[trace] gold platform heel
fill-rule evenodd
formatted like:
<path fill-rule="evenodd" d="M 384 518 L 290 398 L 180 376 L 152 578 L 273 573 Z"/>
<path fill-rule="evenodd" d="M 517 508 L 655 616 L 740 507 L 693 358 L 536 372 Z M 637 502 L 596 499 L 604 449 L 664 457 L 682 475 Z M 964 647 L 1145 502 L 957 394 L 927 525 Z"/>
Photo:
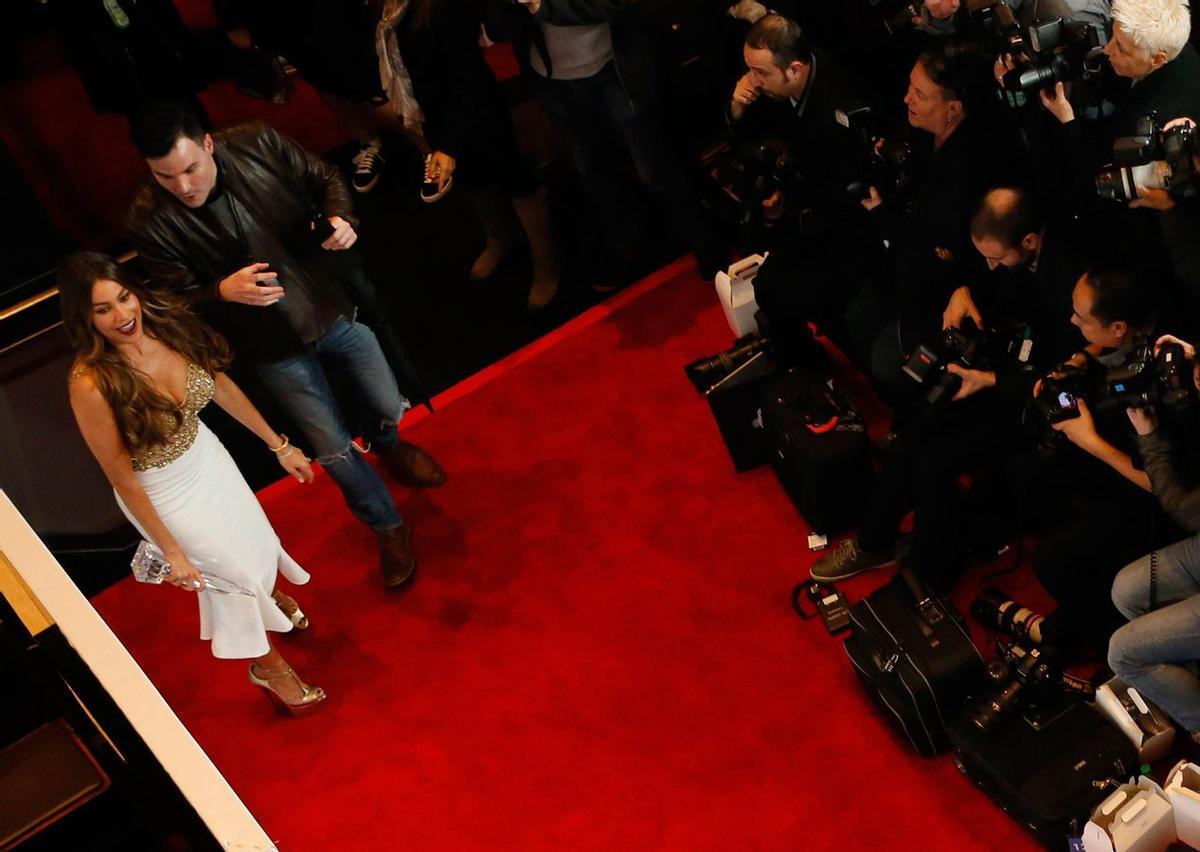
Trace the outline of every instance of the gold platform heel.
<path fill-rule="evenodd" d="M 307 685 L 301 680 L 292 667 L 277 670 L 260 668 L 255 663 L 251 663 L 248 670 L 249 680 L 264 690 L 281 712 L 286 712 L 295 717 L 307 715 L 317 710 L 327 697 L 325 691 L 320 687 Z M 300 696 L 299 700 L 288 700 L 277 688 L 286 685 L 293 685 L 299 688 Z"/>
<path fill-rule="evenodd" d="M 303 631 L 308 629 L 310 625 L 309 619 L 301 609 L 296 601 L 288 595 L 276 589 L 272 594 L 272 598 L 278 607 L 289 619 L 297 631 Z"/>

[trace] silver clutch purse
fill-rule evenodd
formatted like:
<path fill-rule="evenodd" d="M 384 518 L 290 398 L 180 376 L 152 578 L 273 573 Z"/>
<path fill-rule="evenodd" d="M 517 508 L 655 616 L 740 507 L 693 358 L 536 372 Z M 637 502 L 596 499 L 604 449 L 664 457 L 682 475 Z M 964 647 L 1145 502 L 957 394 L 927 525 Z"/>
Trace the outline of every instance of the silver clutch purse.
<path fill-rule="evenodd" d="M 131 567 L 136 581 L 151 584 L 161 584 L 169 577 L 171 566 L 160 549 L 150 542 L 144 540 L 139 543 L 131 563 Z M 220 578 L 201 571 L 207 590 L 225 594 L 237 594 L 253 596 L 253 593 Z"/>

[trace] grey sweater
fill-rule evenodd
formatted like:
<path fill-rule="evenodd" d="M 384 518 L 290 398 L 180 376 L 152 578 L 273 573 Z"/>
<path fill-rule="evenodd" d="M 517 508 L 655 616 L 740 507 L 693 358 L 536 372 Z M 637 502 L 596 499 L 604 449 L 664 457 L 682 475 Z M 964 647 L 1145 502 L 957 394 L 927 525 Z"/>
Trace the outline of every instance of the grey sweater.
<path fill-rule="evenodd" d="M 1159 430 L 1147 435 L 1138 437 L 1138 446 L 1146 472 L 1151 481 L 1153 492 L 1168 515 L 1183 528 L 1193 533 L 1200 532 L 1200 485 L 1189 481 L 1179 473 L 1180 467 L 1174 460 L 1174 451 L 1171 443 Z"/>

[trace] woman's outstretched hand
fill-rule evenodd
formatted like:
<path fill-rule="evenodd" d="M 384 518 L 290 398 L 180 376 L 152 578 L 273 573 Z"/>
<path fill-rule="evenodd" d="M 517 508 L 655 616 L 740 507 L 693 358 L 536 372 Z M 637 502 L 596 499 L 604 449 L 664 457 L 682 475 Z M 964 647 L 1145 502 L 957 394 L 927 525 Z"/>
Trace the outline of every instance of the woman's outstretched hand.
<path fill-rule="evenodd" d="M 314 477 L 310 462 L 301 450 L 293 446 L 278 456 L 278 460 L 285 471 L 302 483 L 310 483 Z"/>

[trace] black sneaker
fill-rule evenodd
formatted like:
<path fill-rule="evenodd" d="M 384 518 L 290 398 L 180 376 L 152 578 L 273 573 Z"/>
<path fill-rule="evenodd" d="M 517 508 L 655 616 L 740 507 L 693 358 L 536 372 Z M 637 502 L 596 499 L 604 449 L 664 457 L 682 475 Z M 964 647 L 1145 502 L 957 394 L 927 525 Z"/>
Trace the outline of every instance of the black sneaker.
<path fill-rule="evenodd" d="M 352 184 L 355 190 L 360 193 L 369 192 L 379 181 L 384 161 L 379 146 L 370 143 L 362 146 L 352 160 L 355 170 L 352 176 Z"/>
<path fill-rule="evenodd" d="M 449 177 L 443 187 L 439 188 L 439 175 L 434 173 L 432 161 L 432 154 L 425 156 L 423 181 L 420 193 L 421 200 L 426 203 L 433 203 L 441 199 L 449 192 L 453 185 L 453 176 Z"/>
<path fill-rule="evenodd" d="M 813 565 L 810 572 L 813 580 L 819 582 L 830 582 L 839 581 L 876 568 L 888 567 L 895 564 L 895 558 L 890 556 L 879 556 L 868 553 L 860 547 L 856 539 L 851 538 L 840 542 L 833 551 L 822 556 Z"/>

